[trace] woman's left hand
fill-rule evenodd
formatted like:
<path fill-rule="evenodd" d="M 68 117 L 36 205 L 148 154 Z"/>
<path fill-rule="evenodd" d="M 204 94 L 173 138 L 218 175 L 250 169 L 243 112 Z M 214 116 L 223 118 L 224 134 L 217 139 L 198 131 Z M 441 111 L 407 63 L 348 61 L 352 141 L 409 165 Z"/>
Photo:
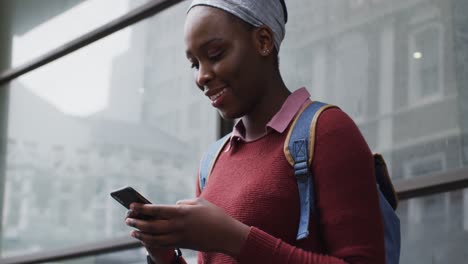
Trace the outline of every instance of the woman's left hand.
<path fill-rule="evenodd" d="M 175 247 L 186 248 L 206 252 L 219 252 L 227 254 L 234 257 L 237 257 L 250 231 L 250 227 L 231 217 L 224 210 L 201 198 L 196 199 L 180 201 L 175 205 L 135 204 L 130 205 L 132 212 L 126 220 L 126 224 L 136 228 L 137 230 L 132 231 L 132 236 L 140 240 L 143 245 L 148 248 L 158 248 Z M 149 216 L 150 220 L 143 220 L 131 217 L 137 215 L 142 215 Z"/>

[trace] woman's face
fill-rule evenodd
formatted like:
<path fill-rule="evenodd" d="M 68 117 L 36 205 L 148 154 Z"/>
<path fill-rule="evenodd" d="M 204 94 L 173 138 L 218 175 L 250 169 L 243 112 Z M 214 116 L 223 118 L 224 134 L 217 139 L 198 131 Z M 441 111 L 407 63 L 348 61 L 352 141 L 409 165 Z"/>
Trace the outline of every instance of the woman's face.
<path fill-rule="evenodd" d="M 203 6 L 198 6 L 191 9 L 186 19 L 185 30 L 186 53 L 194 72 L 196 84 L 211 101 L 213 106 L 217 108 L 223 118 L 230 119 L 239 118 L 250 113 L 263 93 L 259 76 L 261 76 L 262 68 L 262 58 L 255 44 L 254 29 L 249 29 L 247 25 L 233 16 L 219 9 Z"/>

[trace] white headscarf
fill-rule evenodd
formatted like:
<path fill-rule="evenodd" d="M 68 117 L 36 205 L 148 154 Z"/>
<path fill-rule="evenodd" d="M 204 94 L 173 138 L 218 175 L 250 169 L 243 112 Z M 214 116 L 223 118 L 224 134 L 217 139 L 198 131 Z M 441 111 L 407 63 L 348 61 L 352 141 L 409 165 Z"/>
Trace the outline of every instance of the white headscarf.
<path fill-rule="evenodd" d="M 264 25 L 268 26 L 273 31 L 275 46 L 279 52 L 281 43 L 283 41 L 285 34 L 286 15 L 280 0 L 193 0 L 188 10 L 188 11 L 195 6 L 202 5 L 218 8 L 230 13 L 251 25 L 257 27 Z"/>

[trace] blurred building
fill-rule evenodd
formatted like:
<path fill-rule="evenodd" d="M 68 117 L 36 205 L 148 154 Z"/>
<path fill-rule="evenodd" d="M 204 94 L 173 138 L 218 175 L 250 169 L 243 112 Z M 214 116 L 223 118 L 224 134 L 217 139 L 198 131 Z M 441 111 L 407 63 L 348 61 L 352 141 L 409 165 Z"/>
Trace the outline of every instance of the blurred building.
<path fill-rule="evenodd" d="M 467 21 L 456 11 L 468 5 L 462 1 L 390 1 L 366 0 L 338 1 L 292 1 L 288 3 L 291 17 L 302 17 L 289 26 L 285 44 L 282 48 L 281 66 L 284 77 L 296 87 L 308 84 L 313 98 L 338 105 L 355 120 L 373 151 L 382 153 L 387 161 L 394 180 L 426 176 L 466 166 L 467 162 L 466 126 L 467 108 L 464 103 L 468 84 L 466 76 L 466 60 L 468 53 L 466 38 L 459 38 L 468 28 Z M 400 207 L 399 212 L 403 225 L 403 260 L 407 263 L 427 263 L 441 259 L 451 262 L 461 262 L 465 255 L 462 241 L 468 241 L 468 190 L 463 192 L 445 193 L 440 196 L 411 200 Z M 423 252 L 432 245 L 438 249 L 424 261 Z"/>

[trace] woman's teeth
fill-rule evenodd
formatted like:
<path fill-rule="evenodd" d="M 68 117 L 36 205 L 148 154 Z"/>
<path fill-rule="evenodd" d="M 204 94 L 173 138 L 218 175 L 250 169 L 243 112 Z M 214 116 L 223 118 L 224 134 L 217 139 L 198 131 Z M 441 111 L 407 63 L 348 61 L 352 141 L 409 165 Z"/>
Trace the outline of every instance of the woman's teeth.
<path fill-rule="evenodd" d="M 212 96 L 210 96 L 210 100 L 213 101 L 215 101 L 217 99 L 226 92 L 226 88 L 225 88 L 218 93 Z"/>

